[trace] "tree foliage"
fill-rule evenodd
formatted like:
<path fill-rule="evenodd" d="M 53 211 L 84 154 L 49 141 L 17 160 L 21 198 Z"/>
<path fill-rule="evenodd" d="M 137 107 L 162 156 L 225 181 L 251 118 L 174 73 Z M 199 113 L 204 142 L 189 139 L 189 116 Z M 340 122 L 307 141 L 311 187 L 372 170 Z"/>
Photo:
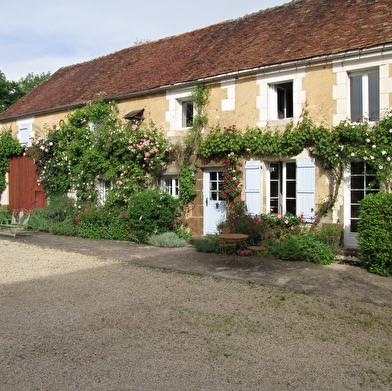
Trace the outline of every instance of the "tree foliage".
<path fill-rule="evenodd" d="M 22 78 L 18 81 L 8 81 L 4 73 L 0 71 L 0 112 L 6 111 L 5 110 L 20 99 L 49 77 L 51 72 L 38 74 L 28 73 L 26 77 Z"/>

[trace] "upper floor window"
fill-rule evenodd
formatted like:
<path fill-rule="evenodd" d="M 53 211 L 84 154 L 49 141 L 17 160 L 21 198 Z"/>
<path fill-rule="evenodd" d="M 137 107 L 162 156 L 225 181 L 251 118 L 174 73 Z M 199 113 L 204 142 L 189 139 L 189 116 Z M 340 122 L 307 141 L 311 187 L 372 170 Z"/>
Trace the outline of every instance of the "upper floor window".
<path fill-rule="evenodd" d="M 380 83 L 379 70 L 376 69 L 365 72 L 349 74 L 350 84 L 350 108 L 351 112 L 350 115 L 352 121 L 358 122 L 365 118 L 371 121 L 376 121 L 379 119 L 380 111 Z"/>
<path fill-rule="evenodd" d="M 275 110 L 276 119 L 293 118 L 293 81 L 288 82 L 280 83 L 271 85 L 272 93 L 274 96 L 272 100 L 273 102 L 272 110 Z"/>
<path fill-rule="evenodd" d="M 193 123 L 194 113 L 194 102 L 191 100 L 186 100 L 180 102 L 182 110 L 181 111 L 181 126 L 182 128 L 191 127 Z"/>
<path fill-rule="evenodd" d="M 171 195 L 176 198 L 178 198 L 179 194 L 179 178 L 177 177 L 166 177 L 161 180 L 161 187 L 164 192 Z"/>
<path fill-rule="evenodd" d="M 17 122 L 18 128 L 18 137 L 20 144 L 26 147 L 30 147 L 32 144 L 33 134 L 32 127 L 33 119 L 25 119 L 27 120 L 22 120 Z"/>

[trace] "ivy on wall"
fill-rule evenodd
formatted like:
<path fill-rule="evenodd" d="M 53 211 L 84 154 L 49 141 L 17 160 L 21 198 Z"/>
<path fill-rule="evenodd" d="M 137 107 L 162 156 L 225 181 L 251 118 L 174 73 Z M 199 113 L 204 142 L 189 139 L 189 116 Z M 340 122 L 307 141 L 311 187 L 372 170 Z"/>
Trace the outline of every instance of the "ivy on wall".
<path fill-rule="evenodd" d="M 19 141 L 12 136 L 11 129 L 7 129 L 0 133 L 0 198 L 1 194 L 5 190 L 7 185 L 6 180 L 6 174 L 9 170 L 9 164 L 11 156 L 18 156 L 22 154 L 24 149 L 20 144 Z"/>
<path fill-rule="evenodd" d="M 354 123 L 347 120 L 332 128 L 317 126 L 306 116 L 297 124 L 289 123 L 283 131 L 269 129 L 249 128 L 242 132 L 234 126 L 227 128 L 214 127 L 210 132 L 200 143 L 199 150 L 202 157 L 224 159 L 225 155 L 232 152 L 244 155 L 248 154 L 259 157 L 280 159 L 292 157 L 297 155 L 306 149 L 316 158 L 331 180 L 331 187 L 328 199 L 317 211 L 316 220 L 332 209 L 336 201 L 344 172 L 351 161 L 365 161 L 375 170 L 377 182 L 383 184 L 387 191 L 391 191 L 392 179 L 392 111 L 388 111 L 381 120 L 374 124 L 366 122 Z"/>

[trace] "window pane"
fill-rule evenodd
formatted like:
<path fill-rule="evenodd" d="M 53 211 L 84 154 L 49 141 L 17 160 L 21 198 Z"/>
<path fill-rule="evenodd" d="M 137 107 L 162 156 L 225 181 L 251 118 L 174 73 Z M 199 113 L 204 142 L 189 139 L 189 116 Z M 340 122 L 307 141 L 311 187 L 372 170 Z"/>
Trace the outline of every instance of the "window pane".
<path fill-rule="evenodd" d="M 189 127 L 192 125 L 193 117 L 193 101 L 184 101 L 186 102 L 182 102 L 183 117 L 182 118 L 182 127 Z"/>
<path fill-rule="evenodd" d="M 363 189 L 364 187 L 364 177 L 362 176 L 354 176 L 356 177 L 351 177 L 351 189 Z"/>
<path fill-rule="evenodd" d="M 379 113 L 380 109 L 379 104 L 379 99 L 380 95 L 379 88 L 379 72 L 378 70 L 376 71 L 368 74 L 369 92 L 369 119 L 370 121 L 374 121 L 379 120 Z"/>
<path fill-rule="evenodd" d="M 294 199 L 287 199 L 286 202 L 286 212 L 291 213 L 291 214 L 296 215 L 296 200 Z"/>
<path fill-rule="evenodd" d="M 296 179 L 296 164 L 294 163 L 286 163 L 286 178 L 289 179 Z"/>
<path fill-rule="evenodd" d="M 351 205 L 351 218 L 359 218 L 359 212 L 360 206 L 358 205 Z"/>
<path fill-rule="evenodd" d="M 364 191 L 358 190 L 356 191 L 351 191 L 351 203 L 357 203 L 363 199 L 364 197 Z"/>
<path fill-rule="evenodd" d="M 270 201 L 270 205 L 271 213 L 278 213 L 278 199 L 271 199 Z"/>
<path fill-rule="evenodd" d="M 275 179 L 275 180 L 279 178 L 279 164 L 277 163 L 272 163 L 274 164 L 270 164 L 270 178 L 271 180 Z"/>
<path fill-rule="evenodd" d="M 274 181 L 270 183 L 270 196 L 273 197 L 277 197 L 278 195 L 278 182 L 276 181 Z"/>
<path fill-rule="evenodd" d="M 362 174 L 364 173 L 364 162 L 352 162 L 351 165 L 351 175 Z"/>
<path fill-rule="evenodd" d="M 284 118 L 291 118 L 293 115 L 293 82 L 288 82 L 286 83 L 281 83 L 276 86 L 277 96 L 277 105 L 278 117 L 279 119 Z"/>
<path fill-rule="evenodd" d="M 363 107 L 362 92 L 362 75 L 355 76 L 350 76 L 350 88 L 351 110 L 351 121 L 360 121 L 363 116 L 362 105 Z"/>
<path fill-rule="evenodd" d="M 296 196 L 296 182 L 287 182 L 286 187 L 286 197 L 293 198 L 297 197 Z"/>

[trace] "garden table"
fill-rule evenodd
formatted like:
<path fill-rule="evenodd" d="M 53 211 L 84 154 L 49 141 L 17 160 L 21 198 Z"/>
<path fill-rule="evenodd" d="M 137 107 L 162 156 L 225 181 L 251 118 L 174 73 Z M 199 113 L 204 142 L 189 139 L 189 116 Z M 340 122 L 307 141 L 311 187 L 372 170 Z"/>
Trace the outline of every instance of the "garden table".
<path fill-rule="evenodd" d="M 246 248 L 246 239 L 247 241 L 249 235 L 236 233 L 224 233 L 219 235 L 220 252 L 224 254 L 225 256 L 225 261 L 227 264 L 228 256 L 227 250 L 232 248 L 235 254 L 236 249 L 239 248 L 241 249 Z"/>

